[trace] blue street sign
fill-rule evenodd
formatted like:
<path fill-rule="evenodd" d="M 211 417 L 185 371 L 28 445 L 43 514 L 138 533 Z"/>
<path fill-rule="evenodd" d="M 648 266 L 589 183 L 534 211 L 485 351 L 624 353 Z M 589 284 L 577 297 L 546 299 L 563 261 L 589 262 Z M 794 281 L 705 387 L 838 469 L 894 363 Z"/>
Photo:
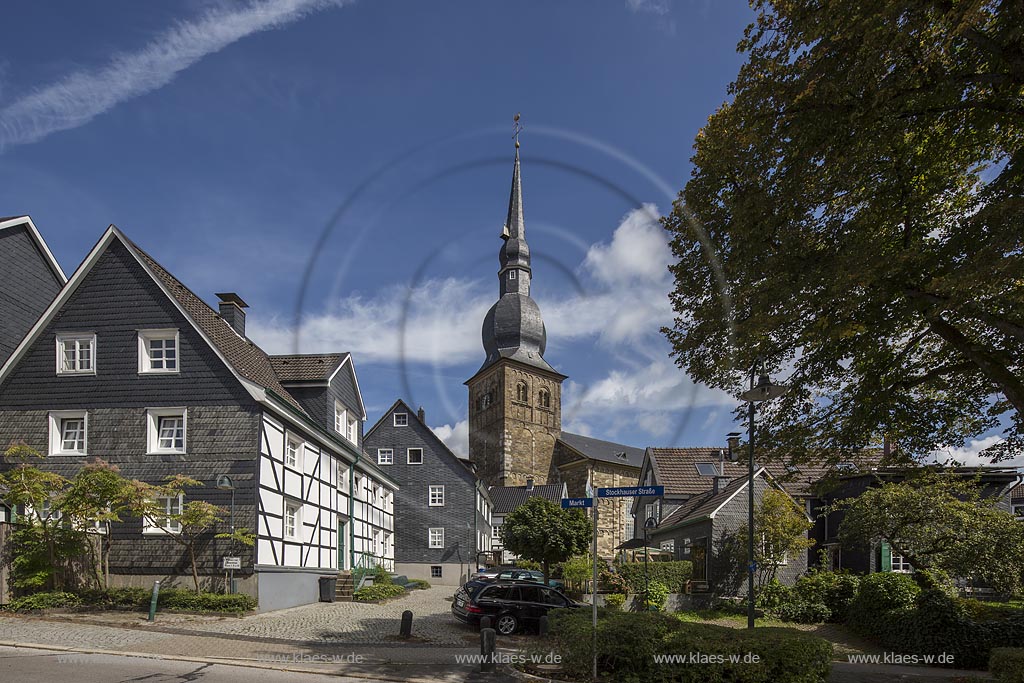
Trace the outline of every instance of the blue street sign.
<path fill-rule="evenodd" d="M 748 566 L 749 572 L 753 573 L 754 572 L 756 571 L 757 567 L 757 563 L 755 562 L 751 562 Z"/>
<path fill-rule="evenodd" d="M 664 486 L 641 486 L 637 487 L 601 488 L 598 489 L 598 497 L 633 497 L 660 496 L 664 496 Z"/>
<path fill-rule="evenodd" d="M 589 508 L 593 507 L 593 498 L 564 498 L 560 500 L 562 509 L 575 508 Z"/>

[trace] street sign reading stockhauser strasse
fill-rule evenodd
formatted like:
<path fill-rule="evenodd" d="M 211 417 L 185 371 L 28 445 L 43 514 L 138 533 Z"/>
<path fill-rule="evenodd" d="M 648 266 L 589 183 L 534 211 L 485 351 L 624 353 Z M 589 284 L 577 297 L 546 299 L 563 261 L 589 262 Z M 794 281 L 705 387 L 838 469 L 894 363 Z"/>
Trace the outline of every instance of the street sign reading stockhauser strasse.
<path fill-rule="evenodd" d="M 589 508 L 593 507 L 593 498 L 565 498 L 561 499 L 561 507 L 565 509 L 572 508 Z"/>
<path fill-rule="evenodd" d="M 631 497 L 660 496 L 664 496 L 664 486 L 642 486 L 638 487 L 599 488 L 597 493 L 599 497 Z"/>

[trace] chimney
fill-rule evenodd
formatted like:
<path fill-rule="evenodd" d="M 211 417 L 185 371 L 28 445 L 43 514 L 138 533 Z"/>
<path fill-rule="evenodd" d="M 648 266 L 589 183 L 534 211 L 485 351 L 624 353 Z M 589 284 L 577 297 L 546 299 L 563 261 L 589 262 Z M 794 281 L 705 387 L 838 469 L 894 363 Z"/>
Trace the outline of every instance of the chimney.
<path fill-rule="evenodd" d="M 713 479 L 712 496 L 717 495 L 720 491 L 720 481 L 723 477 L 716 476 L 711 479 Z"/>
<path fill-rule="evenodd" d="M 425 424 L 425 412 L 424 407 L 420 406 L 417 411 L 417 416 L 420 422 L 424 424 Z"/>
<path fill-rule="evenodd" d="M 529 476 L 526 480 L 526 490 L 531 492 L 534 488 L 534 478 Z"/>
<path fill-rule="evenodd" d="M 216 296 L 220 299 L 219 306 L 219 312 L 221 317 L 241 336 L 245 337 L 245 319 L 246 315 L 244 311 L 248 306 L 239 296 L 238 294 L 229 292 L 230 293 L 217 293 Z"/>
<path fill-rule="evenodd" d="M 729 454 L 729 458 L 731 461 L 735 461 L 739 459 L 741 455 L 740 452 L 740 434 L 737 432 L 732 432 L 727 435 L 727 439 Z"/>

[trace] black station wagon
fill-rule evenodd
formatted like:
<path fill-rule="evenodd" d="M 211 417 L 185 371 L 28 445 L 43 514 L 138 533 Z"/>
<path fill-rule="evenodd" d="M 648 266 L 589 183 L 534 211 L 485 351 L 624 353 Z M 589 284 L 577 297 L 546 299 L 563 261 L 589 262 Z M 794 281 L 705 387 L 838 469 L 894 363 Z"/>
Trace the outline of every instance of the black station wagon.
<path fill-rule="evenodd" d="M 553 609 L 566 608 L 576 608 L 580 605 L 553 588 L 547 587 L 531 581 L 500 581 L 488 582 L 474 580 L 467 583 L 456 591 L 451 609 L 453 616 L 466 623 L 479 624 L 481 617 L 491 617 L 493 628 L 502 635 L 510 635 L 527 626 L 536 627 L 539 619 Z"/>

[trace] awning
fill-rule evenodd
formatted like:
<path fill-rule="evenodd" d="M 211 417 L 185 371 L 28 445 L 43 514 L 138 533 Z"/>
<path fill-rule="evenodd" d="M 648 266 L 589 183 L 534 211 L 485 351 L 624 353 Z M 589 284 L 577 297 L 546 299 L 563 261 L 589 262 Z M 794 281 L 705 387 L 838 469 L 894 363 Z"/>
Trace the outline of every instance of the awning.
<path fill-rule="evenodd" d="M 634 538 L 626 541 L 619 545 L 614 549 L 619 550 L 627 550 L 632 549 L 641 548 L 645 546 L 645 540 L 641 538 Z"/>

